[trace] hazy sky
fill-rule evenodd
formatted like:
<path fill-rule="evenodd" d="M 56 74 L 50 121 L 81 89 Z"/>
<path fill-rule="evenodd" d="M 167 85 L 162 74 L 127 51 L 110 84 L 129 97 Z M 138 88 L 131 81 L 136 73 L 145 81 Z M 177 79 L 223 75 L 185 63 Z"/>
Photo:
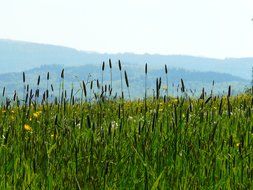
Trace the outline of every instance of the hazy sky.
<path fill-rule="evenodd" d="M 212 57 L 236 57 L 253 56 L 253 20 L 253 0 L 88 0 L 0 0 L 0 38 L 21 40 L 44 43 L 55 44 L 73 47 L 77 49 L 104 52 L 125 52 L 171 54 L 179 54 L 198 55 Z"/>

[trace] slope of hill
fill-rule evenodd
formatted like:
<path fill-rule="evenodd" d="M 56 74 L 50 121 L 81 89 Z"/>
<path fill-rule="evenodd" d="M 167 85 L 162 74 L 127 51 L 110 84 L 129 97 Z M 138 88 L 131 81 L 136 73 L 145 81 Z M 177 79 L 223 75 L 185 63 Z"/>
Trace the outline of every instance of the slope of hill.
<path fill-rule="evenodd" d="M 246 79 L 251 79 L 251 69 L 253 65 L 253 58 L 242 58 L 216 59 L 179 55 L 170 55 L 146 54 L 140 55 L 131 53 L 115 54 L 103 54 L 92 52 L 79 51 L 74 49 L 60 46 L 41 44 L 8 40 L 0 40 L 0 64 L 1 66 L 0 73 L 15 72 L 31 69 L 43 65 L 50 65 L 54 64 L 59 65 L 64 65 L 65 67 L 100 64 L 103 61 L 107 61 L 110 57 L 115 63 L 119 58 L 125 63 L 134 65 L 138 65 L 141 67 L 147 62 L 150 68 L 159 69 L 166 64 L 171 67 L 204 72 L 218 72 L 231 74 Z"/>

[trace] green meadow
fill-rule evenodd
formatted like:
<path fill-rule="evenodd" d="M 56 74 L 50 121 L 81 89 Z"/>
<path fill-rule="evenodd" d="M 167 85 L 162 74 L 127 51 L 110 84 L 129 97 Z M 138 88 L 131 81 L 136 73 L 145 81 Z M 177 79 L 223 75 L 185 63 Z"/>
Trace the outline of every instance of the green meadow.
<path fill-rule="evenodd" d="M 64 69 L 60 75 L 61 84 L 53 100 L 49 99 L 55 89 L 48 85 L 45 91 L 40 91 L 40 76 L 37 81 L 37 89 L 31 90 L 26 82 L 25 73 L 23 75 L 24 93 L 20 94 L 14 93 L 14 97 L 6 98 L 3 90 L 3 100 L 0 111 L 0 189 L 253 189 L 253 98 L 251 93 L 232 95 L 230 86 L 226 95 L 217 95 L 203 91 L 200 97 L 193 97 L 188 94 L 183 79 L 180 84 L 180 96 L 173 97 L 168 94 L 168 89 L 162 89 L 162 80 L 157 78 L 153 96 L 147 96 L 147 88 L 148 72 L 146 64 L 143 88 L 144 96 L 140 99 L 131 99 L 131 85 L 128 81 L 127 72 L 122 69 L 119 61 L 119 71 L 121 75 L 121 93 L 115 96 L 112 81 L 103 81 L 104 71 L 104 63 L 102 67 L 102 81 L 80 82 L 80 96 L 76 97 L 73 91 L 66 93 L 64 85 Z M 170 74 L 165 66 L 165 75 Z M 50 81 L 49 72 L 46 79 Z"/>

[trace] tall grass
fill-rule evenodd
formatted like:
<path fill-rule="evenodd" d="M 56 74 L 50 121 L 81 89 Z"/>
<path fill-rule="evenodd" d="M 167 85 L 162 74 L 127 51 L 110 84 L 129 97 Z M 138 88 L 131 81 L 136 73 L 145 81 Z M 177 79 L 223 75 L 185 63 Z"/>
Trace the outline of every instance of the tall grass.
<path fill-rule="evenodd" d="M 203 88 L 201 97 L 195 98 L 188 96 L 186 87 L 182 78 L 180 86 L 182 96 L 168 97 L 167 90 L 164 99 L 161 88 L 163 82 L 161 78 L 157 78 L 155 82 L 156 88 L 154 98 L 147 96 L 148 68 L 145 64 L 144 100 L 131 100 L 129 79 L 126 71 L 124 71 L 125 82 L 129 97 L 124 99 L 123 75 L 120 60 L 118 64 L 121 77 L 121 97 L 113 100 L 106 93 L 108 85 L 104 79 L 104 70 L 102 65 L 102 72 L 101 93 L 97 94 L 92 80 L 80 82 L 81 90 L 81 97 L 75 97 L 74 88 L 70 93 L 70 99 L 64 87 L 64 69 L 61 74 L 61 82 L 58 100 L 54 101 L 48 101 L 48 84 L 45 92 L 39 93 L 34 97 L 34 93 L 26 83 L 25 74 L 23 74 L 24 93 L 23 104 L 17 105 L 18 94 L 14 94 L 13 98 L 3 104 L 0 111 L 0 189 L 253 189 L 253 97 L 249 94 L 244 94 L 233 96 L 231 87 L 229 87 L 227 95 L 223 96 L 208 95 Z M 98 91 L 100 87 L 100 82 L 96 80 Z M 35 88 L 39 89 L 40 77 Z M 110 78 L 110 91 L 113 85 Z M 170 77 L 165 69 L 166 78 Z M 51 95 L 54 90 L 51 84 Z M 3 89 L 3 97 L 7 96 Z M 46 81 L 49 83 L 49 74 Z M 166 84 L 168 88 L 168 78 Z"/>

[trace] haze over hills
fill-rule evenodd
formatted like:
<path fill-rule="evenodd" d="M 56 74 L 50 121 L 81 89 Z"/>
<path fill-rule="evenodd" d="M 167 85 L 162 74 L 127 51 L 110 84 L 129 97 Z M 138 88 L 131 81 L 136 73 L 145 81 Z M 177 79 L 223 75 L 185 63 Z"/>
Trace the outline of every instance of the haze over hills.
<path fill-rule="evenodd" d="M 251 79 L 251 69 L 253 65 L 253 58 L 238 58 L 216 59 L 201 57 L 178 55 L 138 54 L 129 53 L 109 54 L 96 53 L 96 52 L 79 51 L 75 49 L 60 46 L 41 44 L 9 40 L 0 40 L 0 64 L 1 66 L 0 73 L 18 72 L 31 69 L 43 65 L 63 65 L 66 67 L 95 64 L 100 64 L 104 61 L 107 61 L 110 57 L 115 63 L 119 58 L 124 64 L 134 65 L 138 65 L 142 68 L 145 63 L 148 63 L 149 67 L 155 69 L 161 69 L 166 63 L 171 68 L 180 68 L 193 71 L 226 73 L 240 77 L 249 80 Z"/>
<path fill-rule="evenodd" d="M 181 78 L 184 79 L 188 88 L 200 92 L 203 86 L 208 90 L 212 90 L 212 81 L 215 81 L 216 92 L 222 93 L 227 90 L 228 85 L 232 85 L 234 93 L 242 92 L 250 83 L 253 58 L 229 59 L 216 59 L 179 55 L 156 55 L 146 54 L 140 55 L 131 53 L 115 54 L 106 54 L 91 52 L 80 51 L 70 48 L 59 46 L 8 40 L 0 40 L 0 88 L 6 87 L 6 92 L 10 95 L 16 90 L 22 93 L 22 71 L 26 71 L 27 79 L 31 87 L 36 88 L 36 81 L 39 74 L 42 80 L 41 89 L 46 88 L 46 81 L 45 77 L 47 72 L 50 71 L 50 84 L 55 85 L 57 91 L 59 84 L 59 75 L 62 68 L 65 68 L 66 75 L 65 84 L 67 88 L 74 86 L 76 90 L 80 89 L 80 82 L 84 81 L 101 79 L 101 62 L 106 61 L 106 72 L 104 76 L 105 83 L 110 83 L 108 64 L 108 59 L 111 58 L 113 62 L 113 83 L 115 89 L 120 89 L 120 75 L 117 62 L 120 58 L 123 64 L 123 67 L 128 73 L 133 97 L 143 97 L 144 71 L 144 64 L 148 62 L 148 86 L 150 95 L 155 87 L 155 81 L 157 77 L 162 77 L 163 85 L 165 85 L 164 65 L 167 64 L 169 69 L 169 89 L 170 93 L 175 95 L 176 87 Z"/>

